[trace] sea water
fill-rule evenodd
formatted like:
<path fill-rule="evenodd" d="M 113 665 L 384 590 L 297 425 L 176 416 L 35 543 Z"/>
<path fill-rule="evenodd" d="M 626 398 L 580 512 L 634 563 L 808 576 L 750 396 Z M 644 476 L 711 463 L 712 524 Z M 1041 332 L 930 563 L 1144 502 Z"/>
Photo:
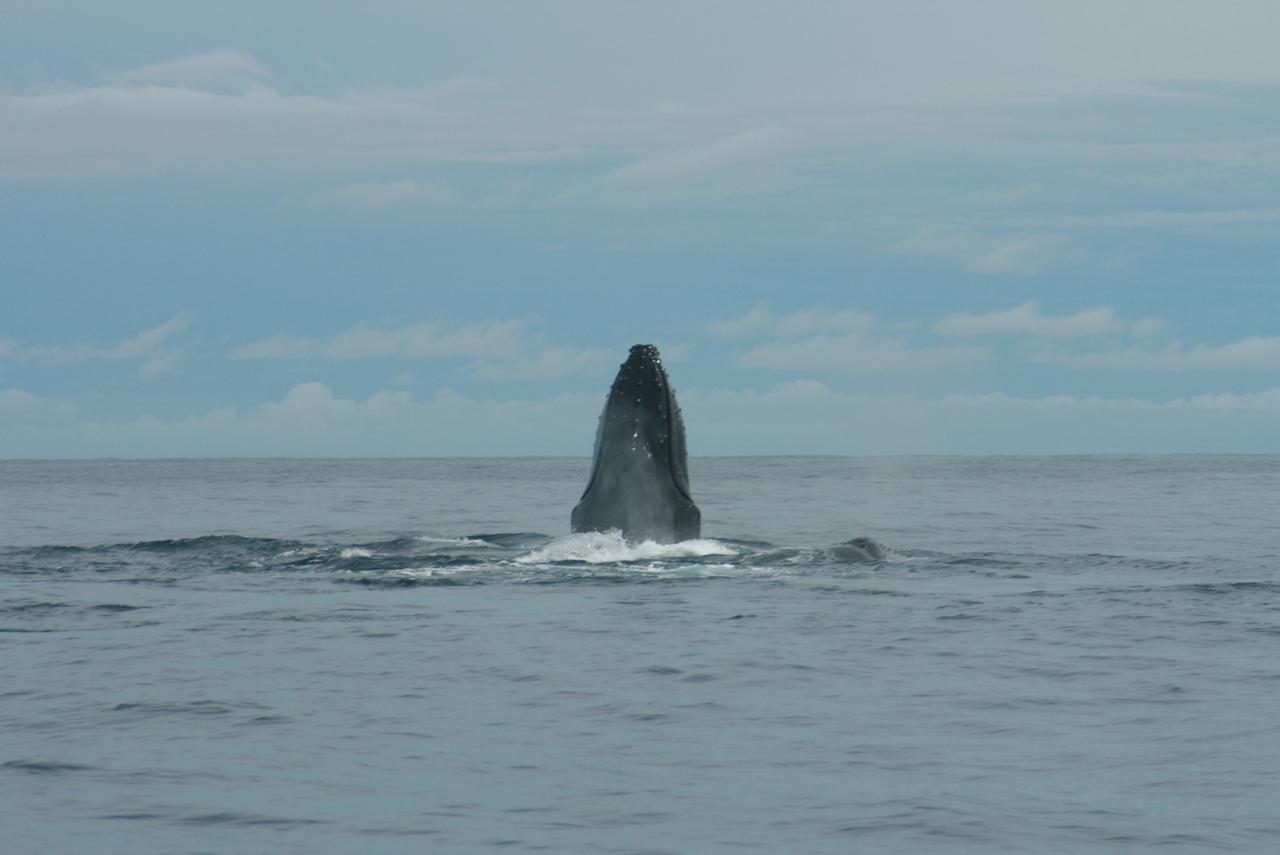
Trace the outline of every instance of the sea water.
<path fill-rule="evenodd" d="M 109 461 L 0 461 L 0 849 L 7 853 L 460 852 L 702 853 L 1280 851 L 1280 457 L 1112 457 L 693 459 L 691 484 L 704 516 L 703 539 L 675 545 L 628 544 L 615 534 L 569 535 L 568 515 L 587 479 L 587 459 Z M 832 545 L 869 536 L 887 549 L 884 561 L 842 561 Z"/>

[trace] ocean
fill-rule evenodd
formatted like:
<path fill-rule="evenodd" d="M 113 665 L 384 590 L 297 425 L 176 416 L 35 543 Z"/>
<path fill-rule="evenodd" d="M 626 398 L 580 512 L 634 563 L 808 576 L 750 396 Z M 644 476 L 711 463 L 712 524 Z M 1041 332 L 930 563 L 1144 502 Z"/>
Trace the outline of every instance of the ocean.
<path fill-rule="evenodd" d="M 1280 456 L 1100 456 L 1095 457 L 693 458 L 691 488 L 703 514 L 703 539 L 673 545 L 629 544 L 614 534 L 569 535 L 568 515 L 586 482 L 589 459 L 0 461 L 0 847 L 7 853 L 385 853 L 418 852 L 711 853 L 1280 852 Z M 833 547 L 854 537 L 872 537 L 887 550 L 882 561 L 852 561 Z"/>

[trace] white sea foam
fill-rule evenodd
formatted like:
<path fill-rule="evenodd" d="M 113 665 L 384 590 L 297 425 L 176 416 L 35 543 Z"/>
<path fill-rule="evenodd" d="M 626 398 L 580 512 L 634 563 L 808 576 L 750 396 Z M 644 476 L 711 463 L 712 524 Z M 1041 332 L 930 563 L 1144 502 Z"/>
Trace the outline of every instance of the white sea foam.
<path fill-rule="evenodd" d="M 340 558 L 344 559 L 359 558 L 371 558 L 373 554 L 371 550 L 359 547 L 349 547 L 341 550 L 340 554 Z"/>
<path fill-rule="evenodd" d="M 426 566 L 404 568 L 386 573 L 383 578 L 426 579 L 448 577 L 487 570 L 493 568 L 479 565 L 465 565 L 450 567 Z"/>
<path fill-rule="evenodd" d="M 299 547 L 285 550 L 277 554 L 275 558 L 286 558 L 304 556 L 308 556 L 318 554 L 321 550 L 315 547 Z"/>
<path fill-rule="evenodd" d="M 463 537 L 443 537 L 427 535 L 420 535 L 415 538 L 418 542 L 444 546 L 487 547 L 494 547 L 495 544 L 479 539 Z"/>
<path fill-rule="evenodd" d="M 555 540 L 516 559 L 517 564 L 540 564 L 573 561 L 595 564 L 692 558 L 716 555 L 735 555 L 737 551 L 714 539 L 697 539 L 668 544 L 645 541 L 633 544 L 627 542 L 618 531 L 573 534 Z"/>
<path fill-rule="evenodd" d="M 630 564 L 627 569 L 631 572 L 652 574 L 672 578 L 710 578 L 727 576 L 738 569 L 732 564 L 692 564 L 686 565 L 676 564 L 666 561 L 643 564 Z"/>

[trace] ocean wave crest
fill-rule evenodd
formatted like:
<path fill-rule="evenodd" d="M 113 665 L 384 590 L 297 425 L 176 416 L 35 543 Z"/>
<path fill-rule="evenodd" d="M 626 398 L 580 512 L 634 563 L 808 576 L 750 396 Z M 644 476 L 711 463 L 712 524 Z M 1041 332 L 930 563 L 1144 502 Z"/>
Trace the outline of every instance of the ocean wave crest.
<path fill-rule="evenodd" d="M 578 533 L 558 538 L 513 560 L 519 565 L 567 563 L 612 564 L 738 555 L 737 551 L 728 545 L 714 539 L 697 539 L 668 544 L 645 541 L 634 543 L 627 542 L 619 531 Z"/>

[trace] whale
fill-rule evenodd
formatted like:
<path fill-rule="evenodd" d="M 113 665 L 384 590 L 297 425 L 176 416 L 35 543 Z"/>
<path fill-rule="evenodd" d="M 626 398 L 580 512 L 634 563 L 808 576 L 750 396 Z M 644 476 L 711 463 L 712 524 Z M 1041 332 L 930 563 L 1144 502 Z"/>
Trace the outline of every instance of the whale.
<path fill-rule="evenodd" d="M 857 537 L 832 547 L 828 552 L 833 560 L 844 562 L 880 562 L 885 560 L 887 556 L 885 548 L 876 541 L 868 537 Z"/>
<path fill-rule="evenodd" d="M 570 516 L 573 533 L 619 530 L 627 541 L 651 541 L 669 543 L 698 538 L 701 534 L 701 513 L 690 493 L 685 432 L 681 411 L 655 345 L 639 344 L 632 346 L 613 383 L 599 420 L 591 470 L 586 488 Z"/>

